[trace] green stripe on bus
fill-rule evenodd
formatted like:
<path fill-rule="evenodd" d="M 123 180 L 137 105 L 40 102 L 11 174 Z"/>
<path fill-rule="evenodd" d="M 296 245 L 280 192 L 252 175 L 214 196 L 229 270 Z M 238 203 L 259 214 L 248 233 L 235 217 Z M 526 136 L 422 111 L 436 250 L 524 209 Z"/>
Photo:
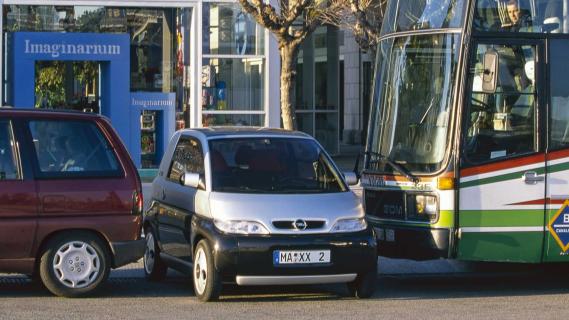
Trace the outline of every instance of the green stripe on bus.
<path fill-rule="evenodd" d="M 460 183 L 460 188 L 464 188 L 494 183 L 521 178 L 522 176 L 527 170 L 512 173 L 481 179 L 464 182 Z M 569 170 L 569 161 L 564 163 L 557 164 L 547 167 L 548 173 L 552 173 Z M 544 174 L 546 169 L 542 167 L 540 168 L 530 169 L 538 174 Z"/>
<path fill-rule="evenodd" d="M 459 216 L 460 227 L 519 227 L 542 226 L 544 225 L 544 210 L 538 210 L 461 210 Z"/>
<path fill-rule="evenodd" d="M 543 243 L 543 232 L 528 232 L 506 233 L 495 232 L 497 233 L 463 233 L 459 241 L 458 260 L 491 261 L 516 262 L 532 263 L 541 262 Z"/>
<path fill-rule="evenodd" d="M 529 170 L 523 170 L 525 171 L 520 171 L 486 178 L 464 182 L 460 183 L 460 188 L 465 188 L 482 185 L 500 182 L 517 179 L 521 179 L 524 173 Z M 530 170 L 539 174 L 545 174 L 545 167 L 535 168 Z"/>
<path fill-rule="evenodd" d="M 569 170 L 569 162 L 565 162 L 567 163 L 562 163 L 550 166 L 548 166 L 548 173 L 553 173 L 562 171 Z"/>

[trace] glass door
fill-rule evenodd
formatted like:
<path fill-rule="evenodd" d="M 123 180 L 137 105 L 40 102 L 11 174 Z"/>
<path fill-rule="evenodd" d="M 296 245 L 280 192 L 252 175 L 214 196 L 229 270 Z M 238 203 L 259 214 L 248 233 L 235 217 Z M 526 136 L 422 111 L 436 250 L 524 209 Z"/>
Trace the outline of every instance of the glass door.
<path fill-rule="evenodd" d="M 497 42 L 482 41 L 475 44 L 470 67 L 468 104 L 463 121 L 462 159 L 460 168 L 459 223 L 460 232 L 458 257 L 467 260 L 525 262 L 541 262 L 544 230 L 545 188 L 545 157 L 544 146 L 540 138 L 540 124 L 539 99 L 541 91 L 541 66 L 543 46 L 541 41 L 504 41 Z M 496 89 L 489 91 L 485 83 L 488 74 L 495 71 Z M 497 69 L 488 68 L 489 55 L 496 55 Z"/>

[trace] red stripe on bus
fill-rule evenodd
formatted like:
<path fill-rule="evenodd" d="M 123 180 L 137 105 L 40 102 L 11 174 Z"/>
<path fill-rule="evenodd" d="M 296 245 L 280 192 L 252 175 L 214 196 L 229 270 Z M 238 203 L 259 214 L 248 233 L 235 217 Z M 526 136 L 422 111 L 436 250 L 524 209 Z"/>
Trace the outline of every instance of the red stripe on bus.
<path fill-rule="evenodd" d="M 529 157 L 518 158 L 501 162 L 484 165 L 470 168 L 462 169 L 461 172 L 461 177 L 465 177 L 497 171 L 507 169 L 539 163 L 545 163 L 545 158 L 544 154 L 536 154 L 538 155 L 527 156 Z"/>
<path fill-rule="evenodd" d="M 566 201 L 562 199 L 552 199 L 548 198 L 546 199 L 540 199 L 522 202 L 515 203 L 509 204 L 507 205 L 545 205 L 547 201 L 547 204 L 562 204 Z"/>
<path fill-rule="evenodd" d="M 569 149 L 564 149 L 566 150 L 561 150 L 548 153 L 547 158 L 548 161 L 552 161 L 555 160 L 569 157 Z"/>

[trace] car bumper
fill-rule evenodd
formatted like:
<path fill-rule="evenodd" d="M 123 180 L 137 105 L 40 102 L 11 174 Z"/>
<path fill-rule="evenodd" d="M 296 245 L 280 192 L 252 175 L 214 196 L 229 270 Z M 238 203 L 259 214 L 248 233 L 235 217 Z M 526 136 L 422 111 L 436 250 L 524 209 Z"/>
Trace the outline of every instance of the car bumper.
<path fill-rule="evenodd" d="M 113 263 L 112 267 L 117 268 L 125 265 L 129 263 L 138 261 L 143 255 L 145 251 L 146 247 L 146 243 L 145 239 L 140 239 L 138 240 L 127 241 L 121 242 L 112 242 L 111 245 L 113 253 Z"/>
<path fill-rule="evenodd" d="M 289 235 L 254 236 L 237 236 L 224 234 L 214 228 L 208 228 L 210 232 L 206 237 L 213 243 L 215 264 L 217 270 L 226 282 L 235 282 L 240 285 L 297 284 L 332 283 L 353 281 L 357 275 L 377 270 L 377 243 L 373 232 L 371 228 L 361 232 L 341 234 Z M 290 265 L 275 265 L 273 255 L 275 250 L 293 250 L 297 251 L 312 250 L 330 250 L 330 263 L 304 265 L 300 264 Z"/>

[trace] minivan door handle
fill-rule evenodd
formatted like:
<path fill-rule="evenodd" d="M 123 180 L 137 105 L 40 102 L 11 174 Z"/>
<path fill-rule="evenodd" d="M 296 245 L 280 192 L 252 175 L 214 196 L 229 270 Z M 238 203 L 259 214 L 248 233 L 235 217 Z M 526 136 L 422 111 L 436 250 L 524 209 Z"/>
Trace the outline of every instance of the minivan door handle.
<path fill-rule="evenodd" d="M 540 176 L 536 173 L 538 172 L 530 171 L 528 171 L 523 174 L 522 179 L 526 184 L 534 185 L 538 183 L 539 182 L 545 181 L 545 177 L 544 176 Z"/>

